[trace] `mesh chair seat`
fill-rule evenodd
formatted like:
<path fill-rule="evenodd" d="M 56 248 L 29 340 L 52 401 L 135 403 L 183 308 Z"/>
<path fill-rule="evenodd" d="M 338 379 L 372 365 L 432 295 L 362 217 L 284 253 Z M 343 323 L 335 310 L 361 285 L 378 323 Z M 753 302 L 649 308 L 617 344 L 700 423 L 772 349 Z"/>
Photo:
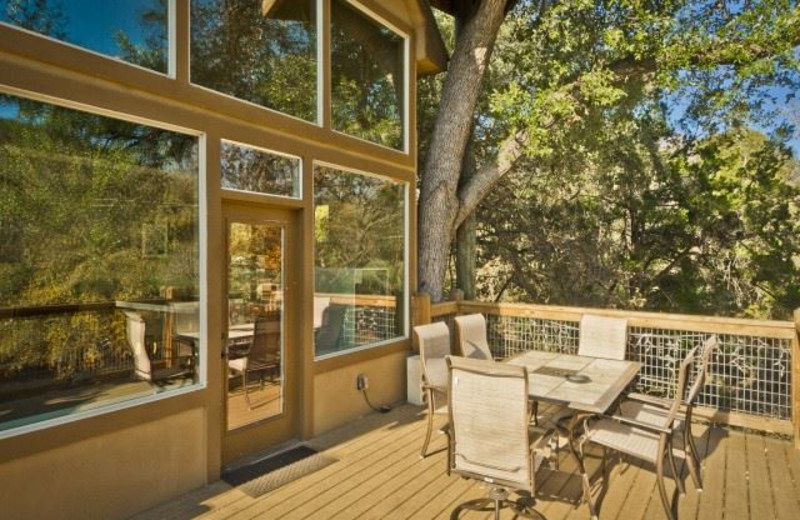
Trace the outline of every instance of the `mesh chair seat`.
<path fill-rule="evenodd" d="M 660 435 L 656 433 L 620 423 L 610 419 L 600 419 L 589 426 L 585 435 L 585 439 L 594 443 L 652 463 L 656 462 L 659 457 L 659 447 Z"/>

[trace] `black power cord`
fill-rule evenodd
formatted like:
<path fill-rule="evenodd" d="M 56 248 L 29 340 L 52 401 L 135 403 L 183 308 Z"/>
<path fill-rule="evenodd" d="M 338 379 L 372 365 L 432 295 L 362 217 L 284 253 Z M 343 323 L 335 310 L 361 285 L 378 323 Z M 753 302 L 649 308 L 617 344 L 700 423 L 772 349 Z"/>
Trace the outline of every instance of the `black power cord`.
<path fill-rule="evenodd" d="M 389 413 L 392 409 L 390 406 L 384 405 L 376 408 L 370 401 L 368 397 L 366 388 L 361 390 L 366 402 L 371 409 L 376 412 L 383 413 Z"/>

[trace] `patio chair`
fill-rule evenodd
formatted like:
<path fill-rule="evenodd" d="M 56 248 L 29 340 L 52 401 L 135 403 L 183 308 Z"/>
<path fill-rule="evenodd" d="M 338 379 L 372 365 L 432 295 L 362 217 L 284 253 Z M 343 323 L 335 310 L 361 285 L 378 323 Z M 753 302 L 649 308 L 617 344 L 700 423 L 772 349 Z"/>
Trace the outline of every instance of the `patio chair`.
<path fill-rule="evenodd" d="M 586 314 L 582 316 L 580 323 L 580 331 L 578 355 L 617 360 L 624 360 L 627 346 L 627 320 Z"/>
<path fill-rule="evenodd" d="M 581 317 L 578 355 L 613 360 L 625 360 L 627 345 L 627 320 L 623 319 L 587 314 Z M 565 437 L 568 435 L 569 424 L 573 417 L 572 413 L 564 412 L 556 423 L 560 434 Z"/>
<path fill-rule="evenodd" d="M 542 452 L 546 449 L 549 432 L 532 433 L 530 426 L 531 414 L 528 396 L 528 375 L 525 367 L 495 363 L 490 361 L 448 356 L 449 380 L 449 411 L 451 430 L 452 455 L 449 459 L 451 471 L 463 477 L 480 481 L 489 486 L 488 498 L 470 500 L 459 505 L 452 511 L 450 518 L 454 520 L 465 510 L 494 511 L 494 517 L 498 520 L 502 508 L 510 507 L 518 518 L 545 518 L 534 509 L 536 489 L 536 473 L 545 457 Z M 519 494 L 520 499 L 509 500 L 509 491 Z"/>
<path fill-rule="evenodd" d="M 639 459 L 654 464 L 656 468 L 657 485 L 665 513 L 669 520 L 674 520 L 671 504 L 666 492 L 664 476 L 664 458 L 669 462 L 673 478 L 681 495 L 686 491 L 676 469 L 673 446 L 673 437 L 675 433 L 675 424 L 687 385 L 689 373 L 694 363 L 698 347 L 694 347 L 680 364 L 678 382 L 674 398 L 667 412 L 660 421 L 644 422 L 620 415 L 608 416 L 589 416 L 584 421 L 583 435 L 577 441 L 578 462 L 584 486 L 584 498 L 589 506 L 592 517 L 597 515 L 591 498 L 589 481 L 583 461 L 584 444 L 588 443 L 600 446 L 603 450 L 603 472 L 607 479 L 606 464 L 606 450 L 610 449 L 626 456 Z"/>
<path fill-rule="evenodd" d="M 494 360 L 488 343 L 486 321 L 481 313 L 471 314 L 471 315 L 458 316 L 454 319 L 460 354 L 465 357 L 475 359 Z"/>
<path fill-rule="evenodd" d="M 159 362 L 154 363 L 151 359 L 145 344 L 145 335 L 146 323 L 139 313 L 135 312 L 123 311 L 126 317 L 126 336 L 133 355 L 134 369 L 134 374 L 136 378 L 159 386 L 167 384 L 173 379 L 188 378 L 193 375 L 193 369 L 190 362 L 186 361 L 171 366 L 161 367 Z M 182 349 L 178 353 L 185 353 Z M 190 353 L 187 359 L 192 358 Z"/>
<path fill-rule="evenodd" d="M 701 391 L 705 385 L 707 379 L 710 362 L 719 345 L 719 341 L 717 335 L 712 335 L 704 342 L 701 359 L 701 368 L 692 384 L 684 401 L 685 413 L 683 418 L 676 419 L 674 425 L 675 434 L 682 439 L 682 446 L 685 459 L 692 479 L 697 490 L 702 492 L 702 480 L 700 472 L 700 461 L 692 432 L 692 422 L 693 408 Z M 642 394 L 631 393 L 620 405 L 620 415 L 631 418 L 637 421 L 658 425 L 663 422 L 669 411 L 671 404 L 670 400 Z"/>
<path fill-rule="evenodd" d="M 280 369 L 280 331 L 270 330 L 280 323 L 280 317 L 273 316 L 257 315 L 255 319 L 252 341 L 247 353 L 242 357 L 228 360 L 228 367 L 233 373 L 241 375 L 245 398 L 249 409 L 253 408 L 249 394 L 248 379 L 248 374 L 254 372 L 261 372 L 260 380 L 262 387 L 264 383 L 263 374 L 264 370 L 276 371 Z"/>
<path fill-rule="evenodd" d="M 434 415 L 447 415 L 447 368 L 445 357 L 450 355 L 450 335 L 446 323 L 438 322 L 414 327 L 414 332 L 418 341 L 422 371 L 422 387 L 427 403 L 427 429 L 421 452 L 421 458 L 426 457 L 433 426 Z M 440 431 L 447 433 L 446 427 Z M 448 439 L 448 450 L 450 444 Z"/>

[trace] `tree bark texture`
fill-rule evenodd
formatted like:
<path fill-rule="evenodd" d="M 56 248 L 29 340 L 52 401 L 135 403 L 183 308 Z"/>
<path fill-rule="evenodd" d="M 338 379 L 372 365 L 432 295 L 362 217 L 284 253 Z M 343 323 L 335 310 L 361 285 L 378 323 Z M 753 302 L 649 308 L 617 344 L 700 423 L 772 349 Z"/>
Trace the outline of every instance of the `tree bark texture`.
<path fill-rule="evenodd" d="M 464 154 L 472 127 L 475 108 L 499 28 L 505 16 L 507 0 L 483 0 L 475 13 L 465 24 L 457 39 L 455 49 L 448 68 L 434 131 L 425 164 L 421 176 L 418 240 L 419 244 L 418 268 L 419 290 L 430 294 L 434 302 L 442 301 L 445 272 L 451 243 L 457 227 L 455 223 L 461 209 L 461 203 L 458 196 L 459 180 Z"/>
<path fill-rule="evenodd" d="M 463 293 L 463 298 L 470 301 L 475 299 L 477 248 L 476 233 L 476 216 L 474 212 L 458 226 L 456 234 L 456 272 L 457 286 Z M 460 176 L 459 191 L 475 176 L 476 160 L 474 153 L 474 134 L 471 132 L 466 149 Z"/>

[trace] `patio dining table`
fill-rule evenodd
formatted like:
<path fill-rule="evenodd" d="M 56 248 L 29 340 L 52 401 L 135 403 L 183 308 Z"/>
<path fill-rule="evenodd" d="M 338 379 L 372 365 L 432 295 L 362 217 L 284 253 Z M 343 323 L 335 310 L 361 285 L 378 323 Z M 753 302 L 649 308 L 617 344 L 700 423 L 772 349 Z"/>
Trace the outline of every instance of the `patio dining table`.
<path fill-rule="evenodd" d="M 632 361 L 614 360 L 583 356 L 541 351 L 527 351 L 508 360 L 507 363 L 527 367 L 529 376 L 529 394 L 532 400 L 562 405 L 578 412 L 597 413 L 606 413 L 641 369 L 641 363 Z"/>

